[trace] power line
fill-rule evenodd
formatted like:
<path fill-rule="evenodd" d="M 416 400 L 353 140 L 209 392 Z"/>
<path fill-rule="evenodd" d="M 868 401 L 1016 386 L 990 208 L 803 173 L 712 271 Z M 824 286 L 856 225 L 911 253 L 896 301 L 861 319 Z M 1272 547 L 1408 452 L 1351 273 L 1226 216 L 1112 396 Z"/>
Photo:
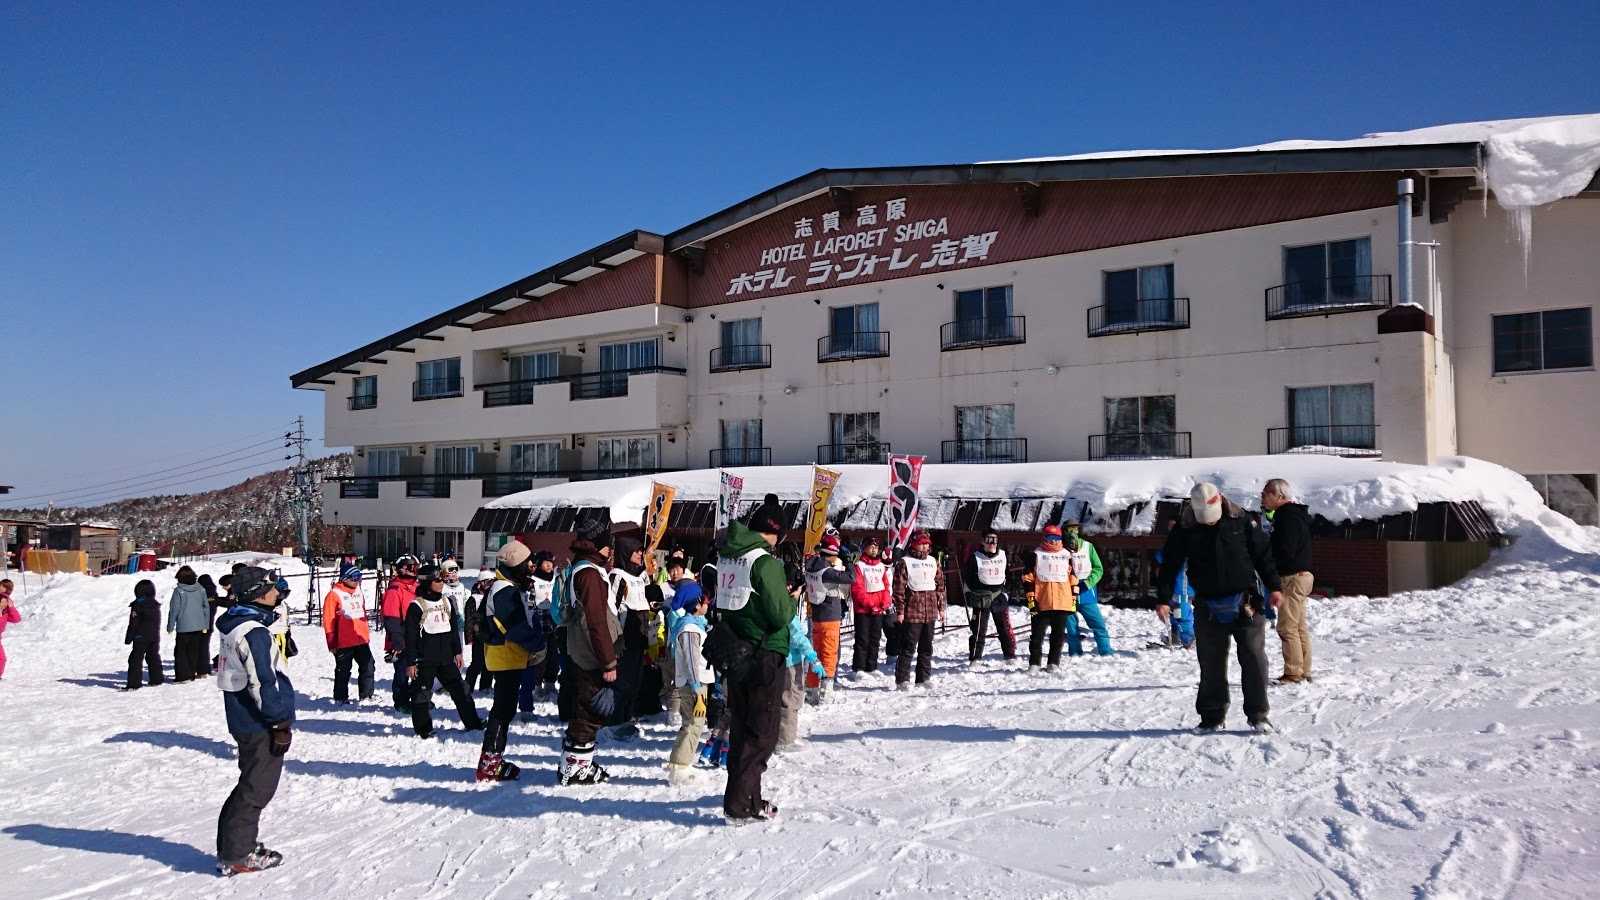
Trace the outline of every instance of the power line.
<path fill-rule="evenodd" d="M 212 446 L 189 451 L 189 453 L 202 454 L 198 461 L 205 461 L 213 451 L 222 450 L 224 455 L 234 449 L 245 449 L 275 440 L 283 433 L 284 427 L 267 431 L 252 432 Z M 72 487 L 74 483 L 80 481 L 84 478 L 99 477 L 116 472 L 160 462 L 169 462 L 173 458 L 169 456 L 165 459 L 123 464 L 100 469 L 91 474 L 60 479 L 54 482 L 46 482 L 45 487 L 29 486 L 29 490 L 48 492 Z M 128 479 L 142 477 L 142 473 L 124 477 Z M 255 441 L 241 446 L 237 446 L 242 441 Z M 29 496 L 45 496 L 44 492 Z"/>
<path fill-rule="evenodd" d="M 140 493 L 134 494 L 122 493 L 123 489 L 68 502 L 66 506 L 81 508 L 104 505 L 122 500 L 151 496 L 152 491 L 180 485 L 191 477 L 186 473 L 169 482 L 151 485 L 138 489 Z M 278 460 L 261 460 L 238 467 L 210 473 L 203 477 L 209 479 L 249 470 L 257 469 L 256 475 L 265 474 L 278 468 Z"/>
<path fill-rule="evenodd" d="M 267 451 L 259 451 L 255 454 L 240 455 L 253 448 L 282 441 L 282 437 L 272 437 L 228 452 L 162 469 L 100 483 L 80 486 L 6 499 L 8 503 L 19 500 L 43 500 L 47 501 L 70 495 L 101 488 L 109 488 L 195 467 L 206 463 L 235 461 L 228 457 L 241 459 Z"/>
<path fill-rule="evenodd" d="M 113 482 L 106 485 L 88 487 L 56 494 L 17 498 L 5 498 L 8 506 L 24 500 L 43 501 L 55 504 L 83 505 L 81 498 L 121 493 L 137 490 L 147 491 L 152 487 L 164 484 L 177 484 L 201 474 L 208 478 L 220 473 L 205 474 L 210 470 L 251 459 L 281 453 L 281 448 L 274 447 L 241 456 L 229 454 L 235 458 L 220 460 L 200 467 L 179 467 L 185 470 L 177 473 L 146 478 L 130 483 Z M 259 462 L 251 465 L 263 464 Z"/>

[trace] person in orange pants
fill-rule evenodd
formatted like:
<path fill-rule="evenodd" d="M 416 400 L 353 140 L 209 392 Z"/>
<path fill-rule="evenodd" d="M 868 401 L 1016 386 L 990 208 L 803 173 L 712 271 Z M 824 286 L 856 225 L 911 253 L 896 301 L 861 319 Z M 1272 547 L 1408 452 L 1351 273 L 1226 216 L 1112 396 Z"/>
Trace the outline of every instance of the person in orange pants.
<path fill-rule="evenodd" d="M 834 535 L 825 535 L 820 542 L 817 553 L 806 563 L 805 578 L 807 599 L 811 606 L 811 640 L 826 675 L 824 679 L 813 672 L 806 674 L 807 702 L 815 706 L 826 700 L 830 694 L 837 674 L 840 629 L 844 605 L 849 599 L 853 577 L 840 558 L 840 542 Z"/>

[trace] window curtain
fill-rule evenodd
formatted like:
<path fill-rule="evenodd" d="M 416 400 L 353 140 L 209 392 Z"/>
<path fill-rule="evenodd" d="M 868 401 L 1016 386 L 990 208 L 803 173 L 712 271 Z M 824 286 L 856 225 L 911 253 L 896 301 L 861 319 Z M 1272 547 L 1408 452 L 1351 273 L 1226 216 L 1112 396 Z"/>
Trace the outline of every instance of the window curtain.
<path fill-rule="evenodd" d="M 1291 423 L 1289 447 L 1326 443 L 1327 439 L 1327 429 L 1330 424 L 1328 387 L 1291 389 Z"/>
<path fill-rule="evenodd" d="M 757 318 L 746 319 L 723 322 L 721 328 L 722 359 L 725 365 L 752 365 L 760 363 L 761 347 L 761 319 Z"/>
<path fill-rule="evenodd" d="M 1354 239 L 1327 244 L 1330 299 L 1334 302 L 1363 302 L 1371 299 L 1371 250 L 1370 238 Z"/>
<path fill-rule="evenodd" d="M 366 474 L 373 476 L 392 476 L 400 474 L 401 460 L 404 452 L 399 448 L 384 448 L 380 449 L 369 449 L 366 454 Z"/>
<path fill-rule="evenodd" d="M 1374 428 L 1375 416 L 1373 386 L 1369 384 L 1335 386 L 1330 388 L 1331 443 L 1338 447 L 1370 448 L 1374 446 L 1375 440 Z"/>
<path fill-rule="evenodd" d="M 1170 322 L 1173 318 L 1173 265 L 1166 265 L 1139 268 L 1139 296 L 1142 303 L 1139 308 L 1137 318 L 1142 321 L 1161 322 Z"/>
<path fill-rule="evenodd" d="M 434 470 L 436 475 L 458 474 L 476 472 L 477 446 L 466 447 L 444 447 L 434 449 Z"/>

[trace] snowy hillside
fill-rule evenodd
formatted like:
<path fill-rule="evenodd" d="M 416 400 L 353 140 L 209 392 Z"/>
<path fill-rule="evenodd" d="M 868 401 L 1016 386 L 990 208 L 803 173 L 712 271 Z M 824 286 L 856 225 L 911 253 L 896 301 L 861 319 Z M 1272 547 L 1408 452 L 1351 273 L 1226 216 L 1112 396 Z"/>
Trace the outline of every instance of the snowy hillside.
<path fill-rule="evenodd" d="M 802 749 L 776 758 L 769 777 L 784 817 L 772 826 L 727 827 L 720 818 L 721 777 L 669 788 L 661 768 L 670 735 L 656 723 L 636 745 L 601 747 L 616 780 L 598 789 L 556 789 L 549 780 L 557 741 L 553 716 L 514 727 L 509 755 L 526 770 L 522 783 L 480 788 L 469 779 L 478 744 L 441 710 L 442 738 L 423 743 L 386 706 L 332 706 L 330 659 L 311 627 L 295 628 L 302 654 L 290 662 L 302 710 L 283 786 L 265 816 L 263 837 L 288 857 L 282 869 L 223 882 L 209 874 L 217 811 L 236 774 L 217 689 L 205 682 L 119 693 L 129 577 L 60 576 L 20 594 L 24 620 L 4 634 L 11 665 L 0 691 L 0 863 L 7 897 L 235 896 L 400 898 L 625 896 L 640 897 L 1585 897 L 1599 876 L 1600 662 L 1591 637 L 1600 630 L 1600 557 L 1528 535 L 1474 578 L 1447 589 L 1378 600 L 1313 601 L 1317 682 L 1273 690 L 1273 718 L 1285 732 L 1268 738 L 1243 734 L 1236 693 L 1232 734 L 1192 736 L 1195 663 L 1188 653 L 1142 649 L 1157 629 L 1150 613 L 1108 610 L 1118 657 L 1070 661 L 1062 678 L 1036 679 L 994 661 L 967 668 L 958 631 L 941 637 L 933 691 L 897 695 L 883 675 L 847 684 L 834 706 L 804 713 Z"/>

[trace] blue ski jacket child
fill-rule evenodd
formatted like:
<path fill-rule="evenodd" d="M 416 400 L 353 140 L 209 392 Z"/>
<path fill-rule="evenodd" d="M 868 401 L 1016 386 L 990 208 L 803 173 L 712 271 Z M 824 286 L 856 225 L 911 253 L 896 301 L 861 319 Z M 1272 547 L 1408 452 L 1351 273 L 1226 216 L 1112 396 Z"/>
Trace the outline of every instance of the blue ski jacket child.
<path fill-rule="evenodd" d="M 798 609 L 789 624 L 789 650 L 786 665 L 790 667 L 803 663 L 809 666 L 819 663 L 819 658 L 810 640 L 809 634 Z"/>

